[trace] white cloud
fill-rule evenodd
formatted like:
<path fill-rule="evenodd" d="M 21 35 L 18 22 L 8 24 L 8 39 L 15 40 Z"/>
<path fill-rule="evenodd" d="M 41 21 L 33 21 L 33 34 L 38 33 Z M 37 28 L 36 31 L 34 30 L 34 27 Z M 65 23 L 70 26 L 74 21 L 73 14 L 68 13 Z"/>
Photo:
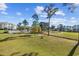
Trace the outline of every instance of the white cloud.
<path fill-rule="evenodd" d="M 76 19 L 70 19 L 58 18 L 54 18 L 52 19 L 51 20 L 51 24 L 59 25 L 58 24 L 68 25 L 72 26 L 73 25 L 78 25 L 79 23 L 78 24 L 79 20 L 79 19 L 74 20 Z"/>
<path fill-rule="evenodd" d="M 47 13 L 43 12 L 44 8 L 43 6 L 36 6 L 35 11 L 40 17 L 46 18 L 47 17 Z"/>
<path fill-rule="evenodd" d="M 52 18 L 51 21 L 51 25 L 54 24 L 54 25 L 63 24 L 65 25 L 66 23 L 66 19 L 62 18 Z"/>
<path fill-rule="evenodd" d="M 17 12 L 16 15 L 21 16 L 23 14 L 21 12 Z"/>
<path fill-rule="evenodd" d="M 77 20 L 70 20 L 71 23 L 77 23 Z"/>
<path fill-rule="evenodd" d="M 35 11 L 37 14 L 41 14 L 44 9 L 44 7 L 42 6 L 36 6 Z"/>
<path fill-rule="evenodd" d="M 78 25 L 79 23 L 79 19 L 74 20 L 76 19 L 71 19 L 59 18 L 51 18 L 50 23 L 51 25 L 55 25 L 56 26 L 60 24 L 73 26 L 74 25 Z M 48 22 L 48 19 L 44 19 L 39 22 Z"/>
<path fill-rule="evenodd" d="M 5 3 L 0 3 L 0 9 L 1 11 L 5 11 L 8 7 Z"/>
<path fill-rule="evenodd" d="M 9 14 L 7 12 L 3 11 L 2 10 L 1 14 L 5 15 Z"/>
<path fill-rule="evenodd" d="M 75 17 L 71 17 L 70 19 L 75 19 Z"/>
<path fill-rule="evenodd" d="M 75 17 L 71 17 L 69 21 L 71 24 L 75 24 L 79 24 L 78 21 L 79 23 L 79 21 L 78 17 L 77 20 Z"/>
<path fill-rule="evenodd" d="M 65 16 L 65 13 L 63 11 L 59 11 L 54 14 L 58 15 Z"/>
<path fill-rule="evenodd" d="M 41 11 L 45 10 L 44 9 L 44 7 L 42 6 L 36 6 L 35 11 L 36 13 L 40 15 L 40 17 L 47 17 L 47 14 Z M 64 16 L 66 15 L 63 11 L 60 10 L 54 14 Z"/>
<path fill-rule="evenodd" d="M 40 17 L 46 18 L 47 17 L 47 13 L 44 13 L 44 12 L 40 14 Z"/>
<path fill-rule="evenodd" d="M 79 6 L 79 3 L 74 3 L 75 6 Z"/>

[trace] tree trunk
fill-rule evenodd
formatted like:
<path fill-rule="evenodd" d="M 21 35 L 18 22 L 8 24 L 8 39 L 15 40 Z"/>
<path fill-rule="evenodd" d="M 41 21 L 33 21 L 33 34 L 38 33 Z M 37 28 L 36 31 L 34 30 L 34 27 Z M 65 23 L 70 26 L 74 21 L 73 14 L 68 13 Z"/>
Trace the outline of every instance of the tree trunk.
<path fill-rule="evenodd" d="M 50 34 L 50 19 L 49 17 L 48 26 L 48 37 Z"/>

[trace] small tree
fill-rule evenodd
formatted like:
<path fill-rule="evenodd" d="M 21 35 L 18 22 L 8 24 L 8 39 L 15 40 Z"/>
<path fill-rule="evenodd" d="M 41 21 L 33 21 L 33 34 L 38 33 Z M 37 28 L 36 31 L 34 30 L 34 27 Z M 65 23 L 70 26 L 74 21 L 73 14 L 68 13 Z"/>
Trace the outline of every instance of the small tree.
<path fill-rule="evenodd" d="M 55 26 L 53 24 L 51 27 L 51 30 L 55 30 Z"/>
<path fill-rule="evenodd" d="M 22 22 L 26 30 L 26 25 L 28 25 L 28 23 L 26 19 L 24 20 L 22 21 L 24 22 Z"/>
<path fill-rule="evenodd" d="M 26 19 L 24 20 L 22 21 L 24 22 L 22 22 L 24 26 L 28 25 L 28 23 Z"/>
<path fill-rule="evenodd" d="M 16 28 L 21 31 L 24 30 L 24 26 L 19 26 L 21 27 Z"/>
<path fill-rule="evenodd" d="M 64 28 L 63 24 L 59 24 L 57 27 L 58 31 L 60 31 L 60 32 L 64 30 Z"/>
<path fill-rule="evenodd" d="M 47 31 L 48 29 L 48 23 L 44 22 L 40 22 L 40 26 L 42 31 Z"/>
<path fill-rule="evenodd" d="M 41 28 L 38 21 L 39 19 L 37 14 L 33 14 L 32 18 L 34 19 L 32 26 L 32 33 L 40 33 L 41 32 Z"/>
<path fill-rule="evenodd" d="M 20 27 L 22 23 L 18 23 L 17 26 Z"/>

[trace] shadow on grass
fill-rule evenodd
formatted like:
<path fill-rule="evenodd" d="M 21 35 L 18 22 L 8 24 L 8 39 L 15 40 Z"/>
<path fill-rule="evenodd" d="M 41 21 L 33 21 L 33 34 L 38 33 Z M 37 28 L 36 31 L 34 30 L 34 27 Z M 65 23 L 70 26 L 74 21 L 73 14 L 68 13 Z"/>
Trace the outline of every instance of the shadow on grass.
<path fill-rule="evenodd" d="M 21 36 L 9 37 L 2 39 L 0 39 L 0 42 L 8 41 L 9 40 L 13 40 L 17 37 L 31 37 L 31 35 L 19 35 Z"/>
<path fill-rule="evenodd" d="M 6 37 L 8 38 L 1 39 L 0 42 L 8 41 L 9 40 L 13 40 L 15 38 L 13 37 Z"/>
<path fill-rule="evenodd" d="M 11 56 L 13 56 L 20 53 L 21 52 L 15 52 L 10 55 Z"/>
<path fill-rule="evenodd" d="M 5 56 L 1 54 L 0 54 L 0 56 Z"/>
<path fill-rule="evenodd" d="M 38 56 L 38 53 L 36 52 L 31 52 L 29 53 L 25 53 L 19 56 Z M 9 55 L 12 56 L 17 56 L 15 55 L 20 54 L 20 52 L 15 52 Z M 1 54 L 0 54 L 0 56 L 6 56 Z"/>
<path fill-rule="evenodd" d="M 77 41 L 79 40 L 76 39 L 65 37 L 55 35 L 51 35 L 50 33 L 49 37 L 50 36 L 61 38 L 72 40 Z M 43 35 L 48 35 L 48 34 L 43 33 L 45 34 Z"/>
<path fill-rule="evenodd" d="M 72 49 L 69 53 L 68 56 L 73 56 L 77 47 L 79 46 L 79 41 Z"/>
<path fill-rule="evenodd" d="M 17 36 L 20 37 L 31 37 L 31 35 L 20 35 L 22 36 Z"/>
<path fill-rule="evenodd" d="M 26 53 L 20 56 L 37 56 L 39 54 L 36 52 L 32 52 L 30 53 Z"/>

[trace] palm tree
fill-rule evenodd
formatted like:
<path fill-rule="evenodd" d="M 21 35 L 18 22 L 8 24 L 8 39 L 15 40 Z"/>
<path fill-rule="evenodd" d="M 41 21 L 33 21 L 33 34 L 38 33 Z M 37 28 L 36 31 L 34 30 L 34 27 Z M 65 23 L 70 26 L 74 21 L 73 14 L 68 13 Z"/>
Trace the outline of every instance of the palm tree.
<path fill-rule="evenodd" d="M 55 16 L 55 14 L 58 10 L 58 8 L 54 8 L 53 6 L 55 5 L 52 4 L 50 4 L 44 8 L 44 12 L 48 13 L 47 14 L 48 24 L 48 37 L 50 34 L 50 19 L 54 14 Z"/>

